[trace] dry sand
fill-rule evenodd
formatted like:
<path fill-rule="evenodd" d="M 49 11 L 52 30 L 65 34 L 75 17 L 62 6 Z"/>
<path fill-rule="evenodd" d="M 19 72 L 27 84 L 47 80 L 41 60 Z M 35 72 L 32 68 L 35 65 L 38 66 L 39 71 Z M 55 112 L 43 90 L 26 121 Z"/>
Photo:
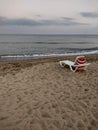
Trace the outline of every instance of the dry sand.
<path fill-rule="evenodd" d="M 98 130 L 98 55 L 90 55 L 86 58 L 91 64 L 86 71 L 82 72 L 78 72 L 74 73 L 69 70 L 69 68 L 61 68 L 58 61 L 64 59 L 70 59 L 72 60 L 76 57 L 68 57 L 44 59 L 29 61 L 20 61 L 9 63 L 0 63 L 0 130 Z"/>

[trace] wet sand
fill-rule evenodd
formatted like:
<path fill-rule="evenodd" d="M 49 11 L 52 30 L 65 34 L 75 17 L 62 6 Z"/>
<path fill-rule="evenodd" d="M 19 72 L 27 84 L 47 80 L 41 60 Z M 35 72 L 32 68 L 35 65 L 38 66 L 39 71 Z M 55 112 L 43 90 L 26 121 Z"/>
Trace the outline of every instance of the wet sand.
<path fill-rule="evenodd" d="M 98 55 L 86 55 L 87 61 L 91 63 L 88 67 L 86 71 L 82 72 L 77 72 L 75 73 L 71 72 L 69 68 L 61 68 L 58 61 L 65 59 L 74 60 L 76 56 L 66 57 L 57 57 L 53 58 L 37 59 L 30 61 L 3 62 L 0 63 L 0 130 L 98 130 Z"/>

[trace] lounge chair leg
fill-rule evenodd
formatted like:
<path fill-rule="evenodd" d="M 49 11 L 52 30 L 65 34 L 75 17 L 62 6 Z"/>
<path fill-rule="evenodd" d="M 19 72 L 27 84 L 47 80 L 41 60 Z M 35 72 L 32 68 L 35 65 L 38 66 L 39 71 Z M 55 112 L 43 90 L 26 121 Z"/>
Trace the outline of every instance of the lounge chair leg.
<path fill-rule="evenodd" d="M 65 67 L 65 64 L 61 61 L 60 60 L 60 65 L 61 67 Z"/>

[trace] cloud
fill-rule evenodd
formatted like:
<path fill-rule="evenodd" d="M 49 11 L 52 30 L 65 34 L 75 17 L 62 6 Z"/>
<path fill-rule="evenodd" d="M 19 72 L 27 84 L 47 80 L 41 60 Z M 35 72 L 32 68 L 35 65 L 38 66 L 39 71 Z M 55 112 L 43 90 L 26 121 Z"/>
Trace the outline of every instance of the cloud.
<path fill-rule="evenodd" d="M 68 17 L 60 17 L 63 19 L 67 21 L 71 21 L 75 19 Z"/>
<path fill-rule="evenodd" d="M 23 25 L 30 26 L 38 25 L 40 24 L 36 21 L 31 19 L 20 18 L 22 19 L 9 19 L 4 17 L 0 17 L 0 25 L 21 25 L 25 26 Z"/>
<path fill-rule="evenodd" d="M 42 17 L 41 16 L 40 14 L 38 14 L 34 16 L 38 17 Z"/>
<path fill-rule="evenodd" d="M 88 25 L 88 23 L 81 23 L 77 21 L 73 18 L 67 17 L 62 17 L 63 20 L 61 21 L 65 24 L 63 25 Z"/>
<path fill-rule="evenodd" d="M 3 25 L 10 25 L 25 26 L 42 26 L 57 25 L 62 25 L 66 26 L 77 25 L 88 25 L 85 23 L 80 23 L 76 21 L 72 18 L 66 17 L 62 17 L 58 19 L 46 19 L 36 20 L 24 18 L 16 19 L 11 19 L 4 17 L 0 17 L 0 23 L 1 27 Z"/>
<path fill-rule="evenodd" d="M 84 17 L 91 18 L 97 18 L 98 17 L 98 13 L 94 12 L 81 12 L 80 15 Z"/>

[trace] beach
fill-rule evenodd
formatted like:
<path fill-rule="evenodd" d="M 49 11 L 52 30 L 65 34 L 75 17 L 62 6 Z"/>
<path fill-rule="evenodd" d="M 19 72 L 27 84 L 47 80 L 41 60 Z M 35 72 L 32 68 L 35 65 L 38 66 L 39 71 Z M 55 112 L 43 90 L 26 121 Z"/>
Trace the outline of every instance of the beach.
<path fill-rule="evenodd" d="M 74 61 L 76 56 L 68 56 L 49 58 L 36 59 L 24 61 L 0 62 L 0 130 L 98 130 L 98 54 L 94 55 L 86 55 L 87 62 L 92 63 L 88 67 L 86 71 L 80 72 L 72 72 L 69 68 L 65 67 L 64 68 L 60 67 L 59 62 L 61 60 L 70 60 Z"/>

